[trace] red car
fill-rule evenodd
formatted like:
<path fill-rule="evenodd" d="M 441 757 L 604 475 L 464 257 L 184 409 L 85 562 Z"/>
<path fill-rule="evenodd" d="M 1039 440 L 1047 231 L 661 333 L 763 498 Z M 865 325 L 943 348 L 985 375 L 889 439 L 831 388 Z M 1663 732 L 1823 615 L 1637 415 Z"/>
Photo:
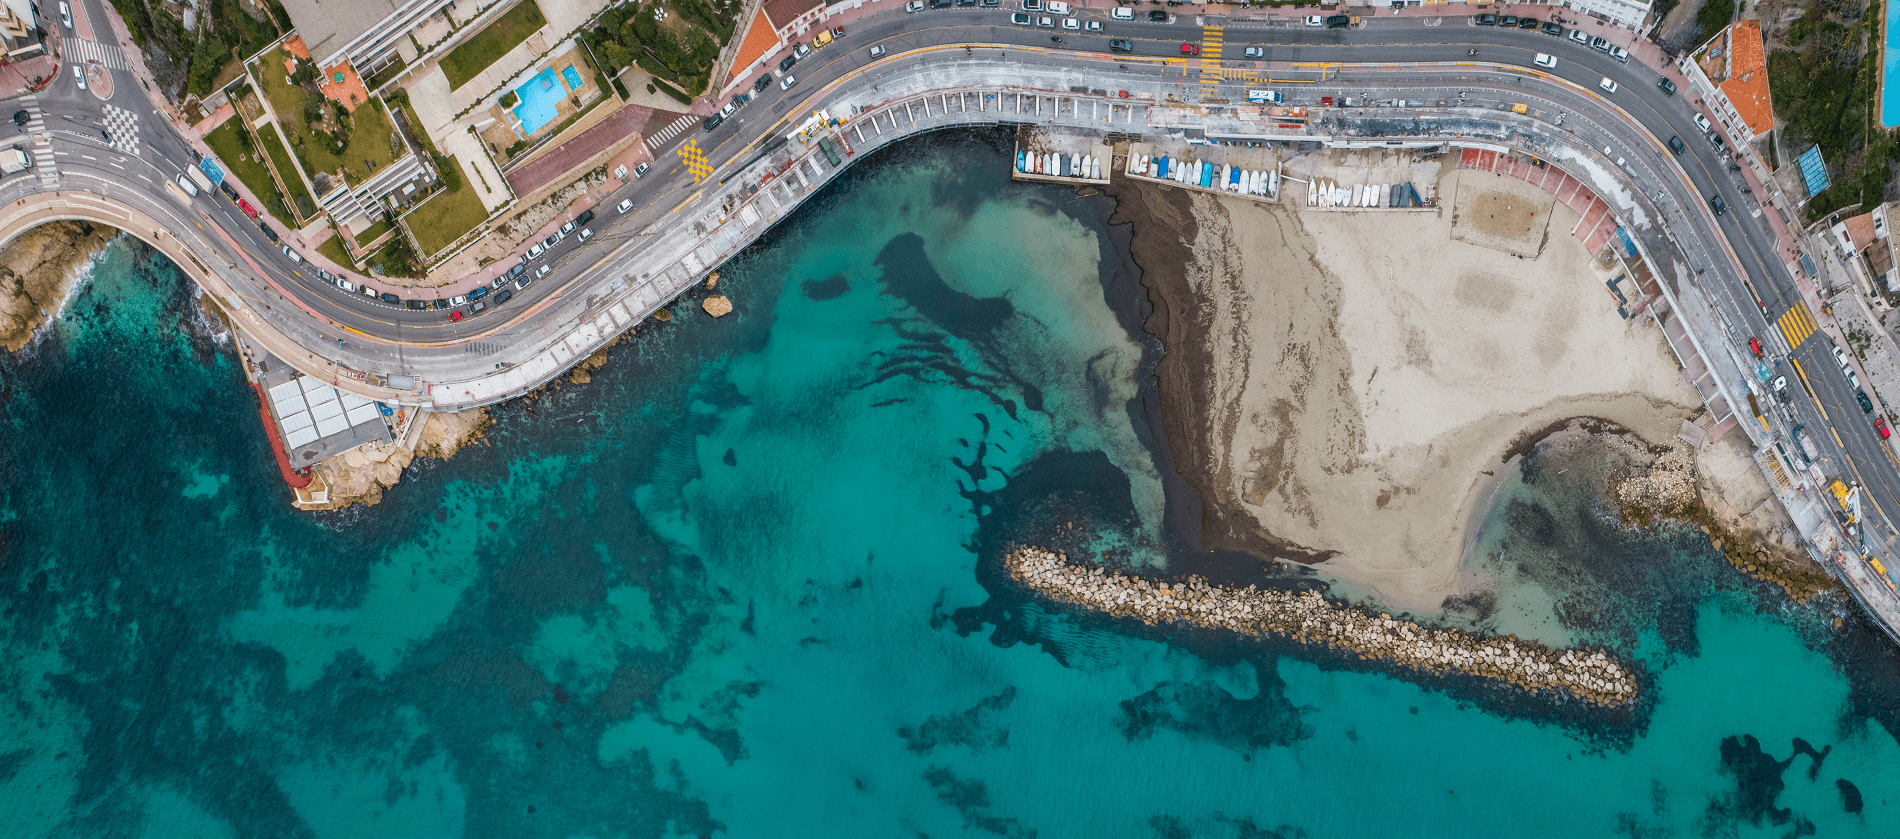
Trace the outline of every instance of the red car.
<path fill-rule="evenodd" d="M 1198 54 L 1198 48 L 1195 44 L 1183 43 L 1180 48 L 1181 54 L 1190 56 Z"/>
<path fill-rule="evenodd" d="M 1758 358 L 1762 358 L 1764 350 L 1762 343 L 1758 337 L 1751 337 L 1749 344 L 1751 352 Z"/>
<path fill-rule="evenodd" d="M 459 311 L 452 311 L 449 317 L 449 322 L 457 322 L 463 318 L 463 313 Z"/>
<path fill-rule="evenodd" d="M 254 219 L 259 218 L 259 212 L 251 205 L 243 199 L 239 199 L 238 204 L 241 210 L 248 216 Z"/>
<path fill-rule="evenodd" d="M 1880 436 L 1883 440 L 1888 439 L 1891 435 L 1891 430 L 1885 418 L 1886 417 L 1878 417 L 1875 423 L 1875 427 Z"/>

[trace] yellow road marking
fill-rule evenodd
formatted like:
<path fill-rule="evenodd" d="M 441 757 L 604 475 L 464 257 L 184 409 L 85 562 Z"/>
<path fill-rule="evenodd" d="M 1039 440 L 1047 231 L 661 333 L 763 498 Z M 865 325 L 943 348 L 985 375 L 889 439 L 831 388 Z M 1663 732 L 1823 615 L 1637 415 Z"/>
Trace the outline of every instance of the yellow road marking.
<path fill-rule="evenodd" d="M 1787 339 L 1791 350 L 1798 346 L 1818 329 L 1804 302 L 1798 302 L 1778 319 L 1777 324 Z"/>

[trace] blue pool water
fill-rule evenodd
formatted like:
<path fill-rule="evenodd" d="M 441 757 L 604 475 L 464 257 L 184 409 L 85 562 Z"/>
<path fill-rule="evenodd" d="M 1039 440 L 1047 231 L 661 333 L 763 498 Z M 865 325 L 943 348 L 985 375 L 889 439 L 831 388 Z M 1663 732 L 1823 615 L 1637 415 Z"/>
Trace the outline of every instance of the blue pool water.
<path fill-rule="evenodd" d="M 1895 13 L 1900 11 L 1900 0 L 1890 0 L 1886 21 L 1886 37 L 1884 49 L 1884 64 L 1881 118 L 1883 126 L 1889 128 L 1900 126 L 1900 93 L 1894 82 L 1894 73 L 1900 66 L 1900 47 L 1896 46 L 1897 36 L 1900 36 L 1900 21 L 1896 20 Z"/>
<path fill-rule="evenodd" d="M 512 110 L 521 124 L 521 132 L 524 136 L 533 134 L 558 115 L 557 103 L 567 92 L 559 85 L 554 69 L 550 67 L 531 77 L 514 90 L 521 102 Z"/>
<path fill-rule="evenodd" d="M 1045 523 L 1102 535 L 1103 551 L 1170 550 L 1178 498 L 1149 411 L 1158 346 L 1141 330 L 1147 303 L 1128 242 L 1176 232 L 1115 223 L 1107 198 L 1009 181 L 1006 134 L 933 136 L 868 156 L 721 271 L 737 311 L 717 321 L 685 302 L 670 323 L 645 322 L 584 385 L 551 388 L 500 409 L 486 440 L 445 461 L 421 458 L 377 507 L 311 516 L 290 509 L 237 355 L 176 268 L 127 238 L 92 263 L 89 281 L 29 350 L 0 354 L 0 726 L 0 839 L 15 837 L 789 837 L 1459 837 L 1900 837 L 1900 655 L 1847 604 L 1799 607 L 1736 574 L 1697 530 L 1625 530 L 1603 506 L 1604 462 L 1591 448 L 1540 447 L 1509 475 L 1473 552 L 1496 598 L 1466 600 L 1457 613 L 1492 630 L 1616 648 L 1643 670 L 1648 702 L 1632 719 L 1610 720 L 1203 634 L 1148 629 L 1054 609 L 998 579 L 993 557 Z"/>
<path fill-rule="evenodd" d="M 583 84 L 581 77 L 572 65 L 569 65 L 561 71 L 564 77 L 570 90 L 578 90 Z"/>

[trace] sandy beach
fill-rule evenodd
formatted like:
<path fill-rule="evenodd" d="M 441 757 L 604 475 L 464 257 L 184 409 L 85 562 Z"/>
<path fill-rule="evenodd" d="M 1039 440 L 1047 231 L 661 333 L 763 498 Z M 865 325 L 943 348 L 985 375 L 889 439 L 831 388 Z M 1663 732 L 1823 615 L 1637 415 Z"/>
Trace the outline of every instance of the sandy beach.
<path fill-rule="evenodd" d="M 1522 192 L 1523 183 L 1454 169 L 1440 182 L 1440 195 L 1461 197 L 1436 212 L 1317 212 L 1296 210 L 1297 191 L 1280 207 L 1141 183 L 1120 186 L 1118 220 L 1135 222 L 1133 250 L 1156 310 L 1148 326 L 1168 347 L 1158 371 L 1165 431 L 1180 472 L 1205 501 L 1203 546 L 1304 563 L 1366 587 L 1395 609 L 1436 610 L 1458 587 L 1460 558 L 1473 513 L 1510 455 L 1576 416 L 1608 420 L 1653 442 L 1667 443 L 1703 406 L 1649 319 L 1624 320 L 1581 244 L 1569 235 L 1575 213 Z M 1488 217 L 1506 209 L 1547 214 L 1545 219 Z M 1454 232 L 1455 209 L 1487 216 L 1464 218 Z"/>

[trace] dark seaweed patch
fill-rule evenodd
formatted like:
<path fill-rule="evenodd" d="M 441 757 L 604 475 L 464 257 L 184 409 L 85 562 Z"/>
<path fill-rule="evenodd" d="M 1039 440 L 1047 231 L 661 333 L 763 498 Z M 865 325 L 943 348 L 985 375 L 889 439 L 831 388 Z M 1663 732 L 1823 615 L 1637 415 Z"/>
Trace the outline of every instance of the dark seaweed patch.
<path fill-rule="evenodd" d="M 801 283 L 802 292 L 809 299 L 816 301 L 824 301 L 834 299 L 841 296 L 849 290 L 849 280 L 842 274 L 837 274 L 822 280 L 807 280 Z"/>
<path fill-rule="evenodd" d="M 995 695 L 984 698 L 974 706 L 961 712 L 930 717 L 923 723 L 915 727 L 899 727 L 898 733 L 906 742 L 907 749 L 916 754 L 926 754 L 941 745 L 962 745 L 977 751 L 986 748 L 1002 748 L 1008 746 L 1009 732 L 1008 727 L 993 727 L 990 718 L 996 713 L 1009 708 L 1016 695 L 1016 688 L 1012 686 Z"/>

